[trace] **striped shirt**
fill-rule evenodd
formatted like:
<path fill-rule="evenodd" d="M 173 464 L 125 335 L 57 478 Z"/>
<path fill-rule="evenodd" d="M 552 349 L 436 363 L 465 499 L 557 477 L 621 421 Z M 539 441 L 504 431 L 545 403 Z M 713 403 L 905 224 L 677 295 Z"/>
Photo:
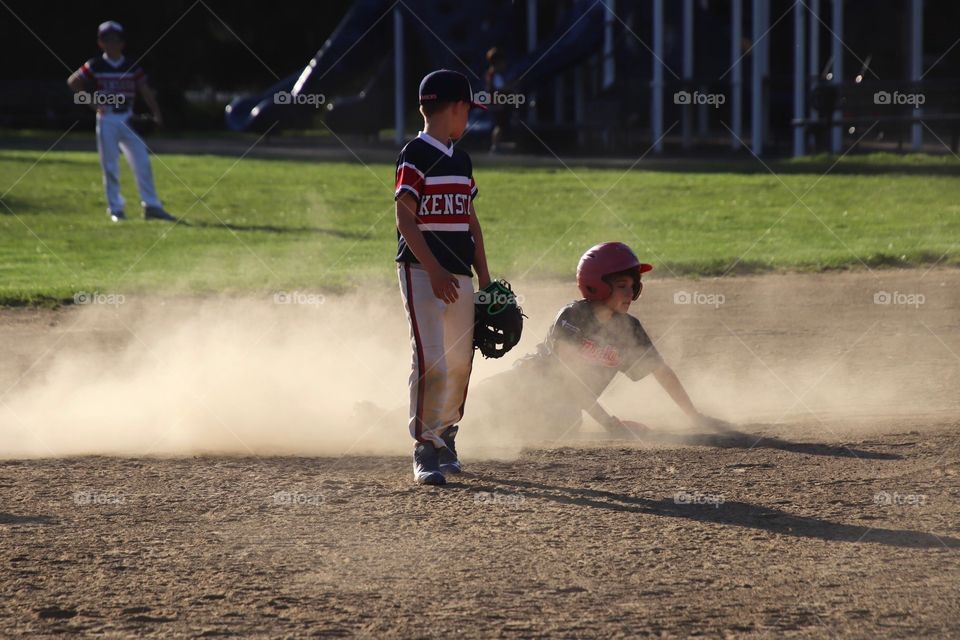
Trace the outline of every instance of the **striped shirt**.
<path fill-rule="evenodd" d="M 92 58 L 83 64 L 78 70 L 79 75 L 86 81 L 94 84 L 95 91 L 103 95 L 122 95 L 123 99 L 113 110 L 120 113 L 128 111 L 132 108 L 136 95 L 137 83 L 146 77 L 144 70 L 139 64 L 132 63 L 124 57 L 117 61 L 110 61 L 105 54 L 99 57 Z"/>
<path fill-rule="evenodd" d="M 430 250 L 442 266 L 452 273 L 471 276 L 475 243 L 469 227 L 471 203 L 478 193 L 472 174 L 472 161 L 466 152 L 443 144 L 431 136 L 422 132 L 404 147 L 397 160 L 395 199 L 408 192 L 417 202 L 417 225 L 423 234 Z M 397 262 L 419 263 L 417 259 L 398 230 Z"/>

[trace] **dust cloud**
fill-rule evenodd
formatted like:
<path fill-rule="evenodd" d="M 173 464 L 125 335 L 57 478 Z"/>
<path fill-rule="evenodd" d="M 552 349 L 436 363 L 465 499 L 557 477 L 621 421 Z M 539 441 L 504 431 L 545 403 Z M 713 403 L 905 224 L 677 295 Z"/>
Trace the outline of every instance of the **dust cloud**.
<path fill-rule="evenodd" d="M 63 322 L 67 346 L 56 349 L 41 377 L 19 384 L 0 407 L 3 455 L 10 457 L 55 456 L 83 454 L 145 455 L 235 454 L 239 455 L 381 453 L 404 451 L 405 426 L 376 421 L 359 422 L 354 414 L 355 402 L 404 397 L 407 373 L 402 354 L 407 338 L 398 294 L 391 314 L 387 304 L 355 297 L 330 298 L 317 293 L 289 292 L 257 299 L 140 300 L 130 295 L 119 305 L 93 304 L 76 308 Z"/>
<path fill-rule="evenodd" d="M 44 339 L 19 343 L 10 321 L 0 321 L 0 341 L 19 357 L 5 360 L 0 400 L 0 456 L 8 459 L 96 454 L 126 456 L 247 455 L 409 455 L 412 442 L 405 428 L 409 355 L 408 330 L 399 294 L 394 288 L 341 296 L 298 291 L 252 298 L 139 298 L 132 294 L 115 304 L 90 303 L 60 313 L 55 327 L 39 329 Z M 925 293 L 925 308 L 878 307 L 870 297 L 880 284 L 869 274 L 781 275 L 713 280 L 660 279 L 650 281 L 640 302 L 633 308 L 702 411 L 739 425 L 802 423 L 828 440 L 842 431 L 874 429 L 884 417 L 956 411 L 957 366 L 947 347 L 956 332 L 941 340 L 920 328 L 919 321 L 933 329 L 949 320 L 960 278 L 951 272 L 917 283 L 918 275 L 889 274 L 908 281 L 892 285 Z M 500 398 L 486 391 L 484 380 L 504 371 L 541 341 L 560 307 L 576 298 L 573 283 L 514 282 L 529 318 L 521 345 L 501 361 L 477 357 L 459 444 L 463 456 L 509 458 L 546 435 L 501 410 Z M 633 383 L 620 375 L 601 401 L 613 414 L 666 430 L 690 430 L 692 426 L 652 378 Z M 521 397 L 533 397 L 542 380 L 515 378 L 512 387 Z M 571 434 L 570 425 L 545 425 L 555 438 Z M 600 428 L 587 417 L 582 428 L 588 435 Z"/>

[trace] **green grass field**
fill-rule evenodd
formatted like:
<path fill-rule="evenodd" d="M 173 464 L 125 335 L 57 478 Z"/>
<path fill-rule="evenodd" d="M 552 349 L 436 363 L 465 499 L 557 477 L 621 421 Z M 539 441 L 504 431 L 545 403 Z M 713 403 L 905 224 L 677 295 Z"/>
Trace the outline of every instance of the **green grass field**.
<path fill-rule="evenodd" d="M 138 199 L 129 168 L 122 169 L 130 222 L 116 226 L 108 222 L 96 154 L 81 152 L 52 152 L 44 156 L 33 151 L 0 151 L 0 304 L 20 304 L 70 300 L 78 291 L 182 293 L 272 291 L 286 289 L 343 290 L 360 282 L 387 283 L 396 278 L 391 263 L 395 247 L 391 164 L 314 163 L 203 156 L 160 155 L 152 160 L 158 190 L 168 209 L 188 222 L 177 226 L 139 219 Z M 515 279 L 527 275 L 570 278 L 581 251 L 597 241 L 616 239 L 630 243 L 643 258 L 658 265 L 657 274 L 714 274 L 782 269 L 812 270 L 871 266 L 932 264 L 946 254 L 943 264 L 960 264 L 960 162 L 952 158 L 880 156 L 845 158 L 824 177 L 834 160 L 826 158 L 771 163 L 775 176 L 757 162 L 642 165 L 631 171 L 556 165 L 555 169 L 485 166 L 485 157 L 477 156 L 474 171 L 482 194 L 477 203 L 494 275 Z"/>

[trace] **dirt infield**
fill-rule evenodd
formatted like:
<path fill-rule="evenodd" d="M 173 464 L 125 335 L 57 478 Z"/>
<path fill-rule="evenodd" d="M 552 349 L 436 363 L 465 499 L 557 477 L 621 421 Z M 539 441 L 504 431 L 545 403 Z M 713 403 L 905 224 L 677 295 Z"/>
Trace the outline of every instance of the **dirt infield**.
<path fill-rule="evenodd" d="M 234 368 L 264 371 L 272 358 L 295 370 L 291 348 L 319 368 L 326 365 L 298 331 L 300 314 L 315 328 L 322 322 L 314 310 L 286 308 L 276 320 L 281 338 L 268 336 L 236 356 L 222 345 L 247 334 L 201 315 L 201 341 L 165 317 L 160 335 L 139 322 L 140 310 L 14 310 L 0 313 L 0 445 L 0 546 L 0 636 L 77 634 L 118 636 L 615 637 L 960 637 L 960 354 L 960 271 L 937 269 L 702 280 L 653 280 L 637 313 L 703 409 L 736 423 L 731 433 L 703 433 L 686 427 L 651 381 L 614 385 L 605 401 L 620 416 L 644 420 L 654 429 L 640 441 L 607 441 L 588 424 L 554 441 L 486 438 L 483 425 L 464 422 L 460 447 L 468 474 L 444 488 L 415 488 L 402 425 L 337 427 L 357 437 L 337 441 L 317 423 L 320 440 L 293 423 L 314 420 L 310 403 L 283 402 L 275 414 L 263 413 L 254 396 L 280 397 L 270 383 L 295 384 L 271 371 L 252 381 L 230 376 Z M 531 350 L 571 287 L 518 283 L 532 317 L 521 351 Z M 193 402 L 168 377 L 184 378 L 230 426 L 234 437 L 201 437 L 194 432 L 206 414 L 183 410 Z M 404 355 L 394 348 L 385 369 L 369 373 L 390 397 L 403 388 Z M 189 366 L 162 355 L 143 372 L 141 340 L 163 354 L 177 345 L 194 344 Z M 382 329 L 385 343 L 406 340 L 402 318 Z M 176 437 L 154 431 L 154 416 L 178 421 Z M 478 361 L 480 378 L 510 364 Z M 339 375 L 356 387 L 366 363 Z M 361 355 L 379 354 L 367 343 L 351 347 Z M 139 393 L 149 380 L 160 399 Z M 335 378 L 324 372 L 316 378 L 335 387 Z"/>

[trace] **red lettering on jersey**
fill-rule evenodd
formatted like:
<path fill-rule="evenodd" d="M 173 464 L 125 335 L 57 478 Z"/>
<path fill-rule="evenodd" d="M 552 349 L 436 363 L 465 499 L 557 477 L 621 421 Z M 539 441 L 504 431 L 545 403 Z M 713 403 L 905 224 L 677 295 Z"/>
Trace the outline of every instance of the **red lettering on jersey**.
<path fill-rule="evenodd" d="M 610 368 L 615 368 L 619 366 L 620 362 L 620 354 L 615 348 L 609 345 L 600 345 L 594 341 L 586 339 L 582 341 L 580 353 L 581 357 L 591 363 Z"/>

